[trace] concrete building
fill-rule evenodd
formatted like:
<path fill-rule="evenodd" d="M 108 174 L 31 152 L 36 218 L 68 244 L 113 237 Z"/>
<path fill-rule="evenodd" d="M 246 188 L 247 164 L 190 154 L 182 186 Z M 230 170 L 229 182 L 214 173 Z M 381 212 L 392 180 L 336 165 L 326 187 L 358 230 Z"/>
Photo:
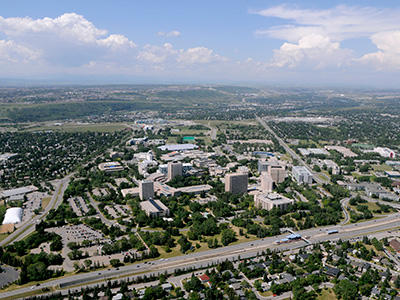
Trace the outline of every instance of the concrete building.
<path fill-rule="evenodd" d="M 154 184 L 152 181 L 146 180 L 144 180 L 139 182 L 139 196 L 141 200 L 147 200 L 151 198 L 154 198 Z"/>
<path fill-rule="evenodd" d="M 261 193 L 263 194 L 258 194 L 254 195 L 255 206 L 262 209 L 270 210 L 274 208 L 278 208 L 282 210 L 286 210 L 289 206 L 293 204 L 294 202 L 293 200 L 276 193 Z"/>
<path fill-rule="evenodd" d="M 106 172 L 107 173 L 121 171 L 124 169 L 119 162 L 105 162 L 100 164 L 99 164 L 98 168 L 102 171 Z"/>
<path fill-rule="evenodd" d="M 148 199 L 150 200 L 140 202 L 141 209 L 149 216 L 152 217 L 161 217 L 169 216 L 170 212 L 168 208 L 159 200 Z"/>
<path fill-rule="evenodd" d="M 248 189 L 248 174 L 244 173 L 233 173 L 229 174 L 225 174 L 225 191 L 230 193 L 237 194 L 246 193 Z"/>
<path fill-rule="evenodd" d="M 284 166 L 277 164 L 271 164 L 270 166 L 269 164 L 268 171 L 269 175 L 271 176 L 274 183 L 278 184 L 283 182 L 287 176 L 287 174 Z"/>
<path fill-rule="evenodd" d="M 273 188 L 273 180 L 271 176 L 268 172 L 262 172 L 261 175 L 261 191 L 265 193 L 267 193 L 272 192 Z"/>
<path fill-rule="evenodd" d="M 267 161 L 259 160 L 258 163 L 258 171 L 261 175 L 262 172 L 267 172 L 268 170 L 269 163 Z"/>
<path fill-rule="evenodd" d="M 182 176 L 183 172 L 182 171 L 182 163 L 178 162 L 169 162 L 168 165 L 168 182 L 177 176 Z"/>
<path fill-rule="evenodd" d="M 297 183 L 302 184 L 312 184 L 313 182 L 313 176 L 312 174 L 306 167 L 302 166 L 294 166 L 292 169 L 292 173 L 294 178 L 296 179 Z"/>

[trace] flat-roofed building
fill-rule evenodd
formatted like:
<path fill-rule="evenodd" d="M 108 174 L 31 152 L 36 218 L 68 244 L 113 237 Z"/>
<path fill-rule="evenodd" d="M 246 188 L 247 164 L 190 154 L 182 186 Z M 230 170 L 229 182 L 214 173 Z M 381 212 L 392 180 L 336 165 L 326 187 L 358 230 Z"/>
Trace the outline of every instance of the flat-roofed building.
<path fill-rule="evenodd" d="M 172 180 L 173 179 L 178 176 L 182 176 L 183 172 L 182 171 L 182 163 L 178 162 L 169 162 L 168 165 L 168 181 Z"/>
<path fill-rule="evenodd" d="M 277 193 L 263 193 L 259 194 L 255 194 L 254 196 L 255 206 L 262 209 L 271 210 L 274 208 L 277 208 L 281 210 L 285 210 L 291 205 L 295 202 L 294 201 Z"/>
<path fill-rule="evenodd" d="M 296 179 L 297 183 L 302 184 L 312 184 L 313 182 L 313 176 L 312 174 L 306 167 L 302 166 L 294 166 L 292 169 L 292 173 L 294 178 Z"/>
<path fill-rule="evenodd" d="M 182 193 L 195 194 L 199 194 L 201 193 L 210 191 L 212 188 L 212 186 L 205 184 L 206 185 L 201 185 L 189 186 L 185 187 L 177 188 L 177 192 L 178 191 Z"/>
<path fill-rule="evenodd" d="M 160 200 L 148 199 L 150 200 L 140 202 L 141 209 L 149 216 L 152 217 L 162 217 L 169 216 L 170 212 L 167 206 L 165 206 Z"/>
<path fill-rule="evenodd" d="M 246 193 L 248 189 L 248 174 L 244 173 L 233 173 L 229 174 L 225 174 L 225 191 L 230 193 L 237 194 Z"/>
<path fill-rule="evenodd" d="M 122 189 L 121 192 L 124 198 L 125 197 L 129 195 L 131 195 L 133 197 L 139 196 L 139 188 L 137 187 L 133 188 Z"/>
<path fill-rule="evenodd" d="M 100 170 L 108 173 L 113 172 L 121 171 L 124 169 L 122 165 L 118 162 L 103 162 L 105 163 L 100 163 L 98 167 L 99 169 Z"/>
<path fill-rule="evenodd" d="M 274 164 L 269 165 L 268 170 L 268 172 L 272 178 L 273 182 L 277 184 L 282 183 L 285 179 L 287 176 L 286 170 L 285 167 L 276 163 Z"/>
<path fill-rule="evenodd" d="M 153 181 L 145 180 L 139 182 L 139 196 L 141 200 L 147 200 L 151 198 L 154 198 L 154 185 Z"/>
<path fill-rule="evenodd" d="M 265 193 L 267 193 L 272 192 L 273 188 L 273 180 L 271 176 L 268 172 L 262 172 L 261 175 L 261 191 Z"/>
<path fill-rule="evenodd" d="M 20 223 L 22 220 L 22 215 L 23 211 L 22 208 L 18 207 L 11 207 L 13 208 L 8 208 L 6 211 L 2 224 L 13 224 Z"/>

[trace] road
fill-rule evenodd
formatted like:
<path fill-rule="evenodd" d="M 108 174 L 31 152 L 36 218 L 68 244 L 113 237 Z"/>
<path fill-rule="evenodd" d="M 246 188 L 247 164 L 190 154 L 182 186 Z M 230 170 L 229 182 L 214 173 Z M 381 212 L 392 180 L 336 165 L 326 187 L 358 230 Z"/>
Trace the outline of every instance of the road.
<path fill-rule="evenodd" d="M 41 220 L 45 218 L 50 210 L 54 208 L 55 209 L 61 204 L 63 200 L 63 196 L 65 191 L 68 186 L 72 173 L 59 181 L 56 186 L 55 190 L 51 199 L 44 211 L 38 215 L 26 222 L 16 230 L 3 240 L 0 242 L 0 246 L 4 246 L 12 242 L 21 240 L 31 233 L 35 230 L 35 225 Z"/>
<path fill-rule="evenodd" d="M 212 263 L 217 263 L 227 259 L 232 260 L 236 260 L 255 256 L 268 248 L 282 251 L 295 249 L 303 247 L 308 244 L 302 240 L 284 244 L 278 245 L 274 242 L 283 238 L 288 234 L 283 234 L 279 236 L 270 237 L 254 241 L 242 243 L 225 247 L 173 257 L 166 260 L 162 259 L 156 260 L 149 263 L 138 263 L 124 266 L 117 269 L 112 269 L 99 271 L 95 271 L 52 280 L 43 283 L 39 286 L 27 287 L 7 292 L 0 293 L 0 298 L 9 297 L 16 297 L 18 294 L 35 290 L 39 290 L 45 287 L 57 287 L 60 285 L 66 288 L 74 286 L 85 285 L 98 281 L 115 278 L 121 276 L 133 276 L 139 272 L 141 276 L 168 272 L 170 273 L 179 267 L 180 269 L 190 267 L 198 268 L 205 267 Z M 370 235 L 375 232 L 389 230 L 400 227 L 400 212 L 377 220 L 373 220 L 362 223 L 351 224 L 340 226 L 329 226 L 322 228 L 314 228 L 296 232 L 303 236 L 307 236 L 310 243 L 316 243 L 341 239 L 343 240 Z M 326 231 L 333 228 L 338 229 L 339 233 L 330 235 Z"/>
<path fill-rule="evenodd" d="M 320 174 L 314 172 L 305 162 L 302 158 L 281 139 L 267 124 L 264 120 L 259 117 L 256 117 L 257 121 L 268 131 L 277 139 L 279 143 L 293 159 L 297 160 L 300 164 L 307 168 L 307 170 L 313 174 L 313 177 L 316 182 L 320 184 L 325 184 L 330 182 L 328 180 L 324 180 L 319 176 Z"/>
<path fill-rule="evenodd" d="M 348 213 L 347 209 L 350 198 L 345 198 L 340 201 L 340 202 L 345 218 L 340 224 L 340 225 L 344 225 L 348 223 L 350 219 L 349 213 Z"/>

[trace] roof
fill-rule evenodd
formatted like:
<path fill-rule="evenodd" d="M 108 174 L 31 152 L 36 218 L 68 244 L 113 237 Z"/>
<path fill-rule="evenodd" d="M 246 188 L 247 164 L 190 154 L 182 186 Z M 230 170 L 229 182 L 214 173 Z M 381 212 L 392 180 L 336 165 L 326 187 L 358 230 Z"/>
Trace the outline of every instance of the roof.
<path fill-rule="evenodd" d="M 2 225 L 3 224 L 11 224 L 20 223 L 22 219 L 22 208 L 18 207 L 15 207 L 7 209 L 6 213 L 4 217 Z"/>
<path fill-rule="evenodd" d="M 392 239 L 389 244 L 390 244 L 390 245 L 394 250 L 399 252 L 400 250 L 400 242 L 396 239 Z"/>
<path fill-rule="evenodd" d="M 192 150 L 198 148 L 198 146 L 190 143 L 186 143 L 188 144 L 169 144 L 157 147 L 163 151 L 167 150 L 168 151 L 179 151 Z"/>
<path fill-rule="evenodd" d="M 169 209 L 159 200 L 154 200 L 150 199 L 150 200 L 140 202 L 140 205 L 142 209 L 148 212 L 153 213 L 158 213 L 163 211 L 167 211 Z"/>
<path fill-rule="evenodd" d="M 202 281 L 209 281 L 210 279 L 208 275 L 204 274 L 201 275 L 197 277 Z"/>
<path fill-rule="evenodd" d="M 5 197 L 9 197 L 17 195 L 21 195 L 25 194 L 38 190 L 38 188 L 32 185 L 30 186 L 28 186 L 14 189 L 6 190 L 0 192 L 0 198 Z"/>

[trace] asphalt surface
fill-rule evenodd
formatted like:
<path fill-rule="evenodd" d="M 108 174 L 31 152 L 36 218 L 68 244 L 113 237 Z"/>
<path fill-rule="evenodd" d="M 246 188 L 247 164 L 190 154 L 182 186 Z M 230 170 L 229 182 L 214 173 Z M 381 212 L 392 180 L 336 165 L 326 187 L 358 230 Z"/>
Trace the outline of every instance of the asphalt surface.
<path fill-rule="evenodd" d="M 217 263 L 227 259 L 234 260 L 255 256 L 268 248 L 272 250 L 276 249 L 281 251 L 290 250 L 306 246 L 308 243 L 302 240 L 279 245 L 274 242 L 284 238 L 288 233 L 279 236 L 271 237 L 249 242 L 242 243 L 225 247 L 174 257 L 167 259 L 161 259 L 146 263 L 140 263 L 124 266 L 117 269 L 111 269 L 78 274 L 62 278 L 51 280 L 38 286 L 26 287 L 16 290 L 0 293 L 0 298 L 9 297 L 15 297 L 19 294 L 35 290 L 39 290 L 45 287 L 57 287 L 61 286 L 66 289 L 70 287 L 82 285 L 86 286 L 91 283 L 99 281 L 108 280 L 122 276 L 133 276 L 139 272 L 140 276 L 168 272 L 172 272 L 176 269 L 181 269 L 189 267 L 200 268 L 204 268 L 213 263 Z M 367 222 L 340 226 L 329 226 L 322 228 L 314 228 L 297 232 L 307 239 L 312 243 L 342 239 L 342 240 L 355 238 L 371 234 L 375 232 L 389 230 L 400 226 L 400 212 L 380 219 L 372 220 Z M 326 230 L 334 229 L 338 229 L 338 233 L 329 235 Z"/>

